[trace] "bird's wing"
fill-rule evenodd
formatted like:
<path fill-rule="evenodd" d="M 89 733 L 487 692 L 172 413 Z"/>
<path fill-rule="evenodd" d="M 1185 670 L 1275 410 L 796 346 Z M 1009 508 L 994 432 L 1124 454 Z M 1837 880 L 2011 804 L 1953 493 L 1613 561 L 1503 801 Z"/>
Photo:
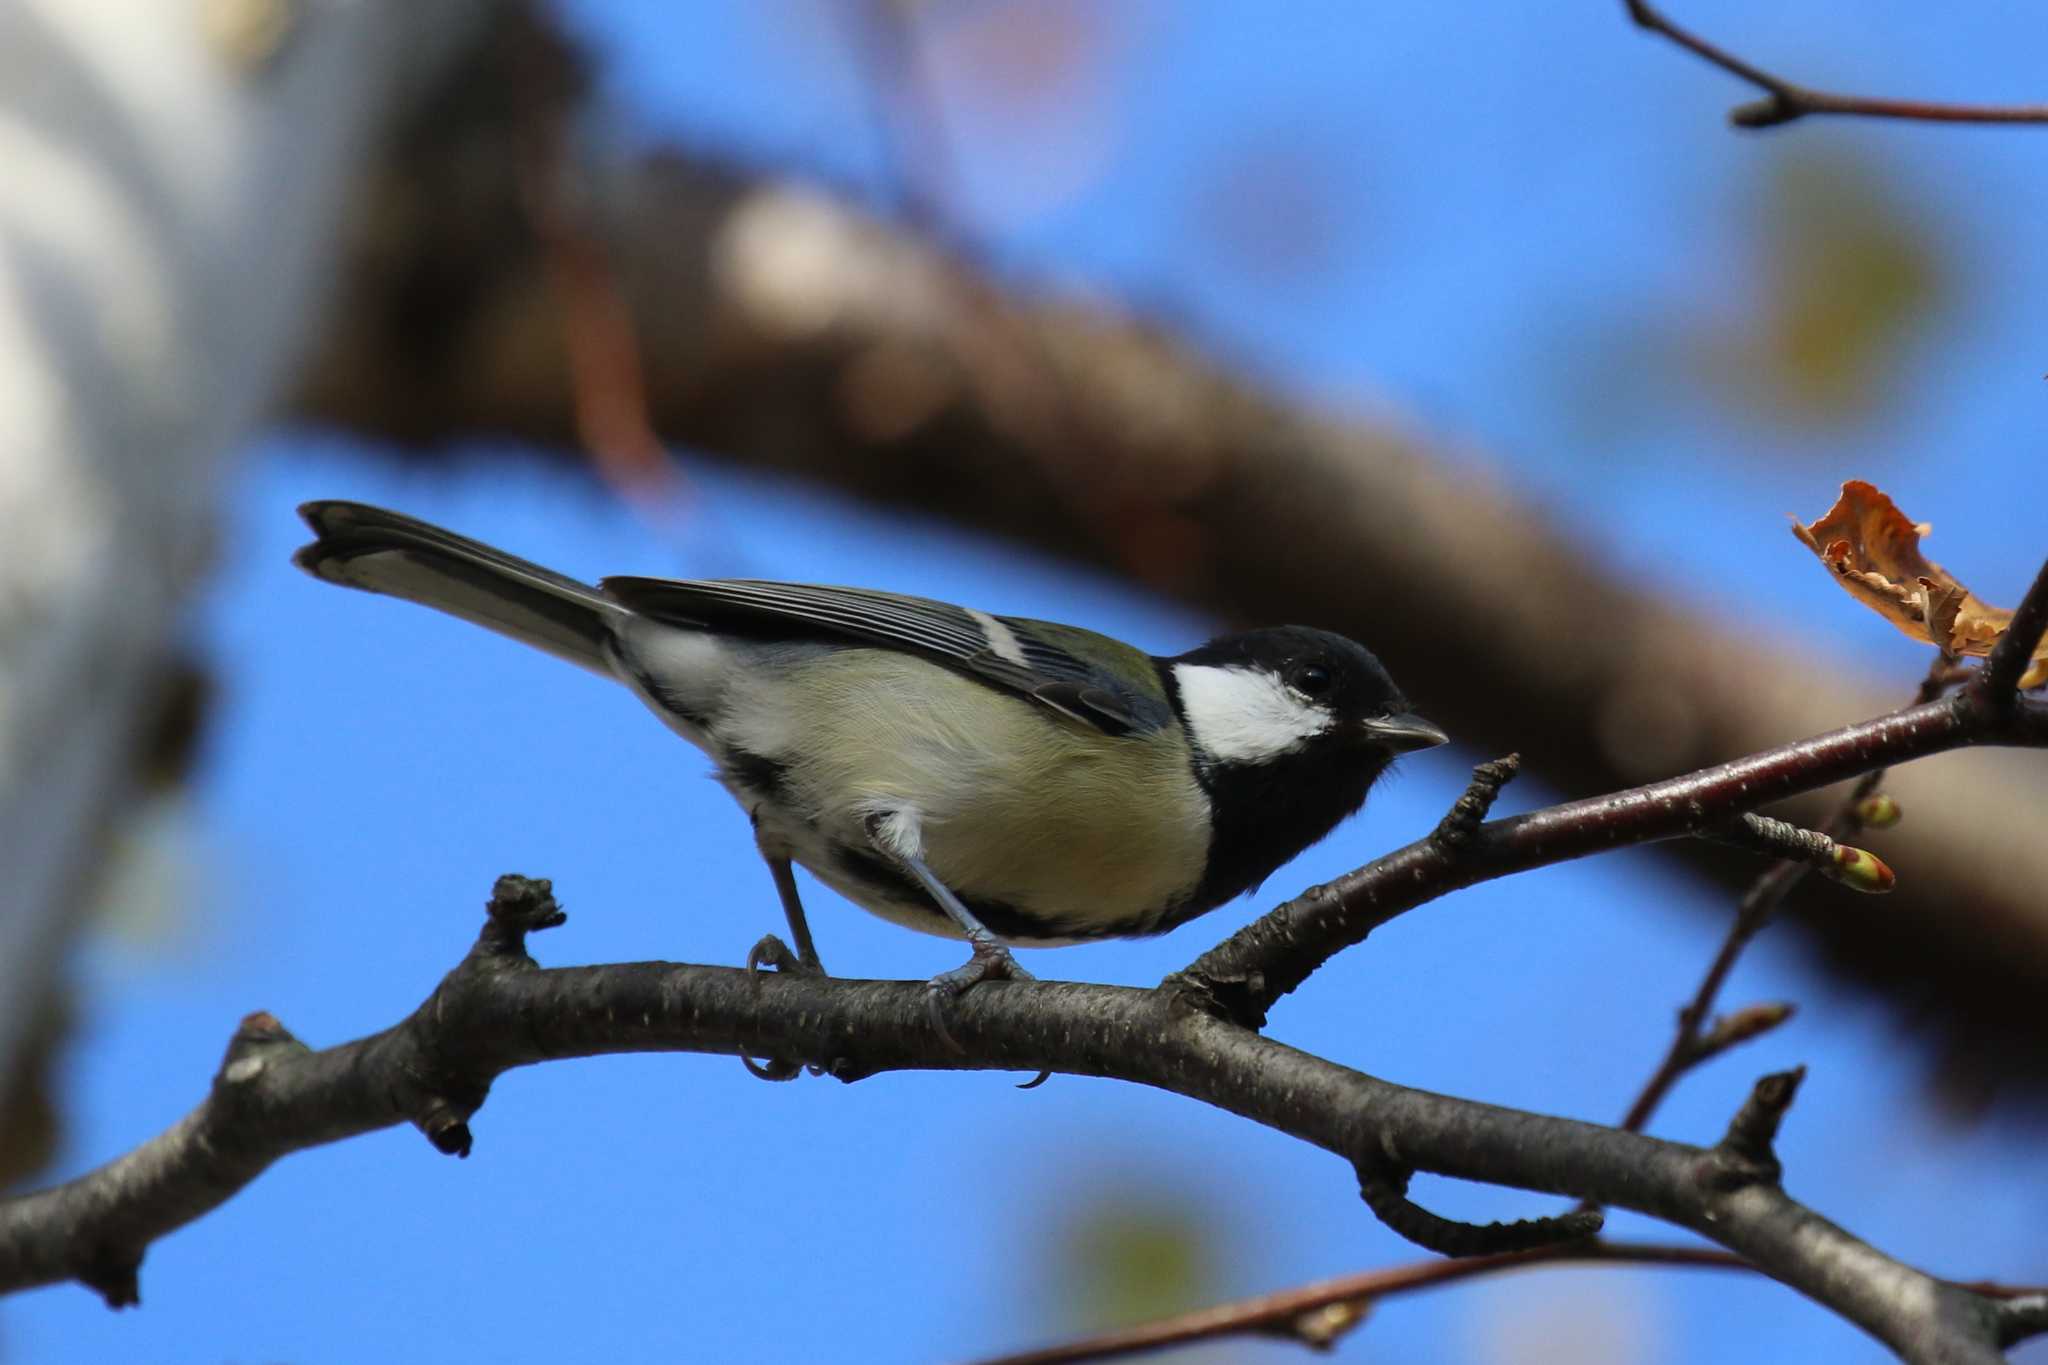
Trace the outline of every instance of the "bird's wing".
<path fill-rule="evenodd" d="M 989 614 L 941 602 L 866 589 L 755 580 L 675 580 L 615 576 L 600 583 L 606 596 L 638 614 L 675 624 L 770 639 L 828 639 L 893 649 L 922 657 L 1112 735 L 1154 732 L 1172 721 L 1172 713 L 1149 656 L 1115 640 L 1076 628 Z"/>

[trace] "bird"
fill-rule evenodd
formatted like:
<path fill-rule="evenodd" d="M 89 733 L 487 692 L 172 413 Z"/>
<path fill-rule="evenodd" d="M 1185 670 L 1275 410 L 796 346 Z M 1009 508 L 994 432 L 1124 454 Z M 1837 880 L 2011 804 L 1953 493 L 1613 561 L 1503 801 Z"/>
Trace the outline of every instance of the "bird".
<path fill-rule="evenodd" d="M 1399 755 L 1446 743 L 1446 733 L 1414 712 L 1375 655 L 1347 637 L 1306 626 L 1281 626 L 1225 635 L 1166 658 L 1093 631 L 878 590 L 747 579 L 679 580 L 626 576 L 585 583 L 409 515 L 357 502 L 322 499 L 297 509 L 316 536 L 293 561 L 321 581 L 426 605 L 542 650 L 627 687 L 675 733 L 711 757 L 717 779 L 748 814 L 796 947 L 765 937 L 747 964 L 823 975 L 791 864 L 869 912 L 912 929 L 967 940 L 969 961 L 927 982 L 942 1034 L 944 1003 L 986 979 L 1031 980 L 1009 949 L 1162 933 L 1245 894 L 1363 805 L 1370 789 Z"/>

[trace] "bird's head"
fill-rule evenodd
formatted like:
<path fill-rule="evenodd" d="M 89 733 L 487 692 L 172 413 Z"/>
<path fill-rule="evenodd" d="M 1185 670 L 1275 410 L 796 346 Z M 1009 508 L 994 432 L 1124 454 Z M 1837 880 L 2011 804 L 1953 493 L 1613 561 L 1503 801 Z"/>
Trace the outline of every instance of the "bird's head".
<path fill-rule="evenodd" d="M 1210 767 L 1287 765 L 1290 759 L 1308 755 L 1385 763 L 1404 753 L 1445 743 L 1444 731 L 1414 713 L 1382 665 L 1368 650 L 1343 636 L 1307 627 L 1292 626 L 1255 630 L 1218 638 L 1171 661 L 1183 719 L 1200 762 Z"/>
<path fill-rule="evenodd" d="M 1370 788 L 1399 755 L 1447 742 L 1443 730 L 1414 713 L 1376 657 L 1346 637 L 1307 627 L 1287 626 L 1224 636 L 1164 663 L 1200 779 L 1211 797 L 1213 828 L 1207 873 L 1198 900 L 1213 905 L 1252 889 L 1278 866 L 1317 841 L 1362 804 Z"/>

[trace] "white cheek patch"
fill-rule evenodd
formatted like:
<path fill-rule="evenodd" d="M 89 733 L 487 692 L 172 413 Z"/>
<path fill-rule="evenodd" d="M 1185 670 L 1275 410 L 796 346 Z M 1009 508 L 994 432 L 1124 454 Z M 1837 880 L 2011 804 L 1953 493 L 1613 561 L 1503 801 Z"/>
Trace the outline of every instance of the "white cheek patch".
<path fill-rule="evenodd" d="M 1271 673 L 1255 669 L 1179 663 L 1174 668 L 1186 724 L 1195 747 L 1209 760 L 1220 763 L 1253 763 L 1265 761 L 1297 749 L 1333 726 L 1333 714 L 1296 694 Z"/>

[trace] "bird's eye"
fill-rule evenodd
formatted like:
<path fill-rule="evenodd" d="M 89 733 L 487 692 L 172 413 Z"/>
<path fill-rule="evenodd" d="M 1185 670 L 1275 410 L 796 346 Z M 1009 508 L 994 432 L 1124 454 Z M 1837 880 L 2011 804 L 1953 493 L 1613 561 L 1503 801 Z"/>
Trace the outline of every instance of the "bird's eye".
<path fill-rule="evenodd" d="M 1292 679 L 1292 685 L 1305 696 L 1318 697 L 1326 694 L 1331 690 L 1332 682 L 1331 676 L 1327 669 L 1318 666 L 1310 665 L 1297 670 Z"/>

